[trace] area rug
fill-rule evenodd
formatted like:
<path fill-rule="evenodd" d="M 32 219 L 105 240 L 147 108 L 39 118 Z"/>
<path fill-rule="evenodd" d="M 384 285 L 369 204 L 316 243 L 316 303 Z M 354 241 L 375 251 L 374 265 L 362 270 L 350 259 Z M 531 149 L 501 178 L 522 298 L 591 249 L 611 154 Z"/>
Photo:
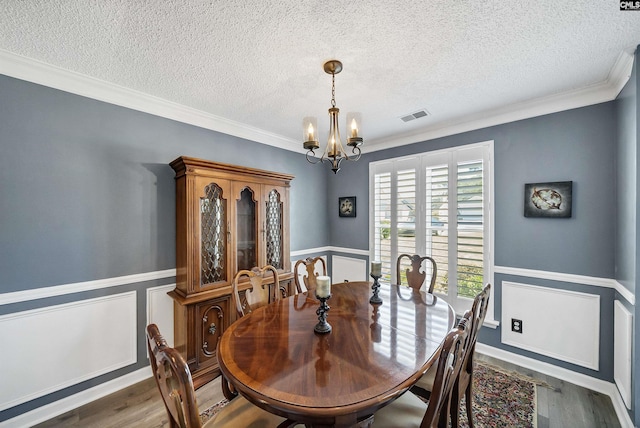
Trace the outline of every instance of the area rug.
<path fill-rule="evenodd" d="M 473 399 L 472 404 L 474 416 L 474 426 L 478 428 L 499 427 L 516 427 L 529 428 L 537 426 L 536 409 L 536 384 L 534 380 L 514 372 L 509 372 L 481 363 L 476 362 L 474 369 Z M 461 404 L 460 427 L 468 428 L 465 399 L 463 399 Z"/>
<path fill-rule="evenodd" d="M 474 415 L 474 427 L 479 428 L 509 427 L 526 428 L 536 428 L 536 384 L 534 380 L 522 375 L 512 372 L 508 372 L 486 364 L 476 362 L 474 373 L 474 398 L 472 403 Z M 203 424 L 216 414 L 221 408 L 228 404 L 227 400 L 223 399 L 201 413 L 201 420 Z M 468 422 L 464 398 L 461 404 L 460 427 L 468 428 Z"/>
<path fill-rule="evenodd" d="M 222 400 L 208 408 L 200 414 L 201 424 L 203 425 L 210 419 L 223 407 L 230 402 L 226 399 L 222 399 Z"/>

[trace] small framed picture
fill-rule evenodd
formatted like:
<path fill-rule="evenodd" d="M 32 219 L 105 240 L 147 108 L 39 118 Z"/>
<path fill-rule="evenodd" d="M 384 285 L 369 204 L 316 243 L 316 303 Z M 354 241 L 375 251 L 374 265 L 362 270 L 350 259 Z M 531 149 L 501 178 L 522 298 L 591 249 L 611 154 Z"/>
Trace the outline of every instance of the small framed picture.
<path fill-rule="evenodd" d="M 558 182 L 534 183 L 525 184 L 524 201 L 524 217 L 530 217 L 561 218 L 570 218 L 572 215 L 572 181 Z"/>
<path fill-rule="evenodd" d="M 348 197 L 339 197 L 339 217 L 356 217 L 356 196 L 350 196 Z"/>

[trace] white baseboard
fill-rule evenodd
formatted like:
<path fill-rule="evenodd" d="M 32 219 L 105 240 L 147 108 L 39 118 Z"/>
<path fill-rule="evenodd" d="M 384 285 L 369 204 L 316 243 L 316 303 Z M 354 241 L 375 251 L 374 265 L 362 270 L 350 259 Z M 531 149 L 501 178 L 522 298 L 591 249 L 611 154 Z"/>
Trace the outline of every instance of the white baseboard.
<path fill-rule="evenodd" d="M 148 366 L 133 372 L 70 396 L 20 415 L 6 421 L 0 422 L 0 427 L 13 428 L 27 428 L 55 417 L 113 393 L 142 381 L 152 376 L 151 368 Z"/>
<path fill-rule="evenodd" d="M 623 428 L 633 428 L 634 425 L 627 411 L 622 398 L 617 388 L 614 383 L 601 380 L 547 363 L 506 351 L 477 342 L 475 350 L 479 353 L 527 368 L 589 389 L 609 396 L 611 400 L 620 423 Z"/>

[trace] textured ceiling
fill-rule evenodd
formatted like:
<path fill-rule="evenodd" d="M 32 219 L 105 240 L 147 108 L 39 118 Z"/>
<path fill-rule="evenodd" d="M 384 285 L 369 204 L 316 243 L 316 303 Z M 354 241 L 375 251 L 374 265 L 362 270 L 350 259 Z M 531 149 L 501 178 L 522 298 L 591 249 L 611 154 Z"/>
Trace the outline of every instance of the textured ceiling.
<path fill-rule="evenodd" d="M 435 129 L 517 105 L 606 83 L 620 58 L 633 52 L 640 41 L 640 12 L 619 11 L 619 2 L 599 0 L 509 2 L 503 1 L 352 1 L 251 0 L 223 1 L 163 0 L 48 1 L 4 0 L 0 3 L 0 50 L 42 62 L 151 95 L 277 135 L 301 145 L 303 116 L 318 116 L 321 133 L 329 126 L 326 109 L 330 107 L 331 77 L 322 71 L 322 62 L 335 57 L 344 63 L 344 71 L 336 76 L 336 102 L 341 111 L 342 128 L 347 111 L 359 111 L 363 114 L 365 145 Z M 420 109 L 427 109 L 431 116 L 405 123 L 399 118 Z"/>

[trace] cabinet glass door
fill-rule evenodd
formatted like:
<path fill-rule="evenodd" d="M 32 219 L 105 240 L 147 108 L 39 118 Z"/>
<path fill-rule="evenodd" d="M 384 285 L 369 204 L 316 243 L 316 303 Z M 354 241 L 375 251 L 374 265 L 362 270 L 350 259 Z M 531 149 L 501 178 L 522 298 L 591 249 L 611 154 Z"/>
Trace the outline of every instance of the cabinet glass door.
<path fill-rule="evenodd" d="M 284 269 L 283 254 L 283 243 L 284 239 L 283 232 L 283 203 L 281 194 L 276 189 L 272 189 L 267 193 L 265 222 L 266 240 L 266 263 L 273 266 L 277 269 Z"/>
<path fill-rule="evenodd" d="M 200 286 L 204 285 L 228 280 L 227 266 L 228 230 L 228 221 L 227 200 L 223 198 L 223 189 L 215 183 L 210 183 L 205 187 L 204 196 L 200 198 L 201 253 Z"/>
<path fill-rule="evenodd" d="M 257 265 L 257 228 L 256 203 L 253 192 L 250 188 L 246 187 L 240 192 L 240 198 L 237 202 L 236 244 L 237 250 L 237 258 L 238 270 L 249 270 Z"/>

